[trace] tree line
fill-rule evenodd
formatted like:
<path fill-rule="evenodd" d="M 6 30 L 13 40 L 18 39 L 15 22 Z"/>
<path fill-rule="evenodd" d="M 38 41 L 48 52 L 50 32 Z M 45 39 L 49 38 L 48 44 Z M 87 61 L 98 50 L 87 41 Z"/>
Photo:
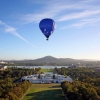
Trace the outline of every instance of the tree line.
<path fill-rule="evenodd" d="M 63 67 L 61 68 L 55 68 L 56 72 L 60 74 L 65 75 L 65 76 L 70 75 L 70 77 L 74 80 L 72 81 L 74 82 L 70 83 L 66 81 L 62 82 L 61 84 L 62 90 L 63 88 L 64 93 L 68 99 L 69 100 L 100 100 L 100 72 L 93 71 L 95 70 L 91 68 L 76 68 L 78 69 L 68 68 Z"/>
<path fill-rule="evenodd" d="M 95 86 L 90 84 L 90 83 L 78 81 L 75 81 L 71 83 L 69 83 L 66 81 L 64 82 L 62 82 L 61 85 L 62 88 L 66 97 L 69 99 L 67 100 L 100 100 L 100 87 Z"/>
<path fill-rule="evenodd" d="M 21 68 L 14 67 L 10 68 L 6 69 L 8 70 L 0 71 L 0 100 L 19 100 L 24 94 L 31 86 L 32 84 L 30 82 L 26 81 L 21 82 L 21 80 L 20 82 L 21 77 L 34 74 L 36 73 L 40 73 L 39 72 L 41 68 L 29 69 Z"/>

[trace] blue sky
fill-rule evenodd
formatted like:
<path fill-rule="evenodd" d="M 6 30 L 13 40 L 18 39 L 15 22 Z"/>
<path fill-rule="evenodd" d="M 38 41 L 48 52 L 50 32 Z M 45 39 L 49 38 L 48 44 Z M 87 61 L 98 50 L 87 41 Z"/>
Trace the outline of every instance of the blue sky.
<path fill-rule="evenodd" d="M 39 58 L 50 55 L 59 58 L 64 58 L 85 59 L 89 59 L 100 60 L 100 0 L 0 0 L 0 60 L 9 60 L 16 59 L 14 60 L 28 59 L 34 59 Z M 39 22 L 44 18 L 51 18 L 55 20 L 56 24 L 56 28 L 53 34 L 50 36 L 49 41 L 48 40 L 47 42 L 45 37 L 41 32 L 39 28 Z"/>

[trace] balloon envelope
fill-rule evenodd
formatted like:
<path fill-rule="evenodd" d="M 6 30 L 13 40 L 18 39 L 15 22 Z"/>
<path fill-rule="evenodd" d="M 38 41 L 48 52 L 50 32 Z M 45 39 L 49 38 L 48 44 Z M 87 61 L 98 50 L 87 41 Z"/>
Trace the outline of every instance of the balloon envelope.
<path fill-rule="evenodd" d="M 42 19 L 39 24 L 39 27 L 42 32 L 46 37 L 48 39 L 50 35 L 54 32 L 55 28 L 55 21 L 54 20 L 49 18 L 44 18 L 46 19 Z"/>

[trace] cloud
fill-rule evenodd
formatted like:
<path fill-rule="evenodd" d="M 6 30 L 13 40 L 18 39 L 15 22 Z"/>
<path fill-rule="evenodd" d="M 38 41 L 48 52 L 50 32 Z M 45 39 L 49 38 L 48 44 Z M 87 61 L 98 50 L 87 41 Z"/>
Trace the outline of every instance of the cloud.
<path fill-rule="evenodd" d="M 48 15 L 51 19 L 54 15 L 50 13 L 43 13 L 41 14 L 30 14 L 24 15 L 22 16 L 22 20 L 24 20 L 25 24 L 35 22 L 37 23 L 38 22 L 42 19 L 44 18 L 48 18 Z"/>
<path fill-rule="evenodd" d="M 63 11 L 67 9 L 71 9 L 75 7 L 76 6 L 77 7 L 79 7 L 74 4 L 70 4 L 66 6 L 67 5 L 63 2 L 58 2 L 55 0 L 53 1 L 46 2 L 42 3 L 44 2 L 41 3 L 44 4 L 43 8 L 38 11 L 39 12 L 28 14 L 22 15 L 21 20 L 22 20 L 26 23 L 38 22 L 42 19 L 45 18 L 49 18 L 47 17 L 52 18 L 57 19 L 54 17 L 56 17 Z M 42 2 L 37 2 L 40 3 Z"/>
<path fill-rule="evenodd" d="M 64 21 L 73 21 L 72 23 L 72 24 L 68 26 L 72 27 L 70 26 L 75 27 L 82 27 L 86 25 L 90 25 L 91 24 L 91 20 L 88 19 L 94 19 L 96 20 L 92 23 L 98 23 L 95 18 L 98 17 L 99 19 L 100 15 L 100 11 L 99 8 L 100 10 L 99 2 L 100 4 L 99 0 L 93 1 L 95 0 L 86 0 L 82 1 L 78 0 L 76 1 L 64 0 L 60 1 L 62 0 L 52 0 L 47 2 L 47 0 L 45 3 L 45 0 L 41 2 L 40 0 L 37 2 L 36 0 L 36 4 L 38 7 L 40 3 L 41 4 L 43 5 L 43 8 L 42 8 L 38 11 L 37 12 L 28 14 L 22 15 L 21 20 L 26 24 L 34 22 L 38 23 L 41 19 L 51 17 L 49 18 L 53 18 L 55 21 L 60 23 Z M 86 19 L 90 21 L 86 21 L 83 19 Z M 62 29 L 66 28 L 66 27 L 65 25 Z M 76 20 L 74 21 L 72 20 Z"/>
<path fill-rule="evenodd" d="M 73 13 L 65 15 L 58 20 L 59 21 L 63 21 L 75 19 L 82 18 L 89 17 L 93 16 L 97 14 L 100 14 L 100 10 L 95 10 L 93 11 L 86 11 L 77 13 Z"/>
<path fill-rule="evenodd" d="M 5 23 L 3 23 L 0 19 L 0 25 L 5 25 Z"/>
<path fill-rule="evenodd" d="M 12 27 L 8 25 L 0 20 L 0 25 L 2 25 L 6 28 L 4 28 L 5 32 L 10 33 L 19 38 L 25 42 L 33 47 L 36 47 L 28 41 L 26 39 L 19 35 L 15 28 Z"/>
<path fill-rule="evenodd" d="M 100 18 L 96 17 L 94 18 L 86 19 L 82 19 L 75 23 L 70 25 L 64 26 L 60 29 L 65 29 L 73 27 L 80 28 L 84 26 L 92 26 L 93 24 L 93 26 L 97 24 L 98 23 L 99 25 L 100 19 Z"/>

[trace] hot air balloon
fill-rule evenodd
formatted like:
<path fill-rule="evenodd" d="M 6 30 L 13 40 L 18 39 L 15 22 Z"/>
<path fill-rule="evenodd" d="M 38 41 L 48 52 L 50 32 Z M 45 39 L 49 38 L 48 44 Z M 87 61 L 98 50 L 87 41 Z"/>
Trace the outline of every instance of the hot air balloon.
<path fill-rule="evenodd" d="M 39 27 L 40 29 L 47 39 L 48 40 L 50 35 L 54 32 L 55 28 L 55 21 L 54 20 L 49 18 L 44 18 L 46 19 L 42 19 L 39 24 Z"/>

